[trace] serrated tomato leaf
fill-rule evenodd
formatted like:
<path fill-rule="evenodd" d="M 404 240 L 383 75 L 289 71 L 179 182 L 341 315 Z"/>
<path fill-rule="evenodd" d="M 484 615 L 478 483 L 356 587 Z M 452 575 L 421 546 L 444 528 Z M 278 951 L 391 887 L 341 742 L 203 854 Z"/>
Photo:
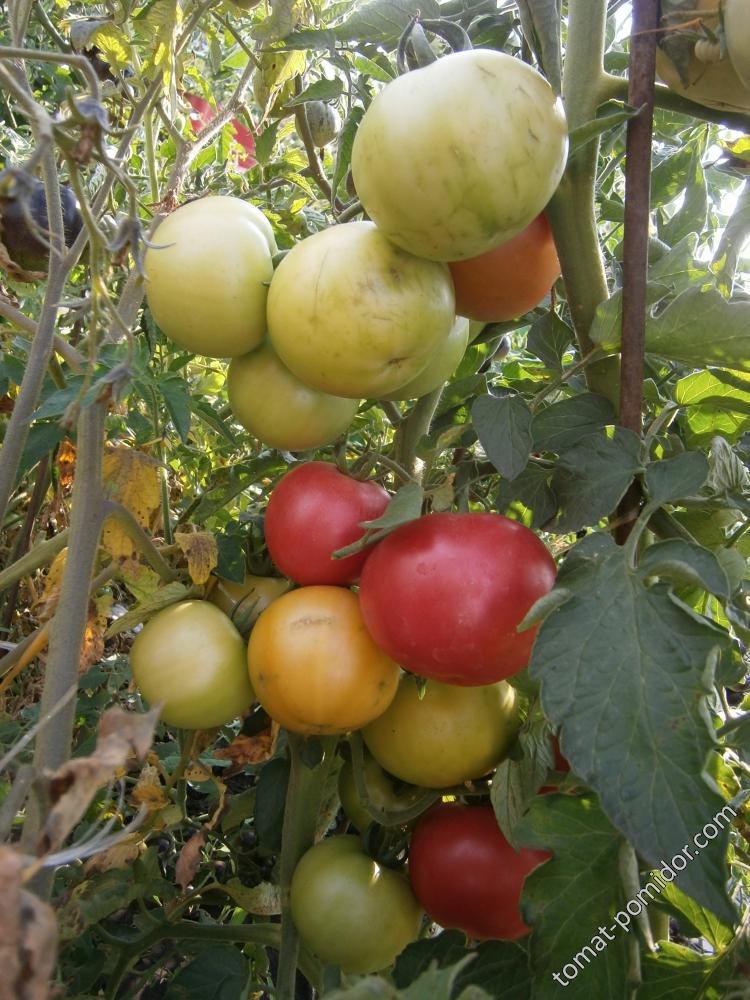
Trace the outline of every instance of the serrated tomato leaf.
<path fill-rule="evenodd" d="M 705 705 L 719 651 L 728 644 L 727 634 L 674 598 L 664 583 L 646 587 L 640 575 L 629 568 L 624 551 L 607 535 L 590 535 L 571 550 L 560 569 L 558 583 L 568 591 L 568 600 L 546 618 L 536 638 L 529 670 L 531 677 L 541 683 L 541 700 L 546 715 L 560 730 L 561 749 L 575 773 L 597 790 L 604 812 L 649 864 L 657 865 L 680 852 L 724 804 L 703 773 L 713 741 Z M 727 829 L 698 852 L 679 877 L 681 889 L 730 923 L 736 915 L 725 893 Z"/>

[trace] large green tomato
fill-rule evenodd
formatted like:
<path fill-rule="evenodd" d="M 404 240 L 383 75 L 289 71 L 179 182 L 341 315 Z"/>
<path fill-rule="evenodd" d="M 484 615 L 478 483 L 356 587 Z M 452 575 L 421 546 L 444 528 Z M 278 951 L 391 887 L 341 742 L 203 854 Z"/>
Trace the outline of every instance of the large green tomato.
<path fill-rule="evenodd" d="M 239 623 L 243 630 L 250 627 L 270 603 L 291 589 L 292 581 L 281 578 L 255 575 L 247 573 L 242 583 L 217 577 L 207 598 L 235 622 Z"/>
<path fill-rule="evenodd" d="M 556 189 L 565 166 L 567 151 L 567 125 L 562 103 L 542 76 L 521 60 L 496 51 L 477 49 L 448 55 L 427 66 L 408 73 L 389 83 L 368 107 L 355 138 L 352 154 L 352 171 L 357 193 L 366 211 L 388 238 L 411 253 L 431 260 L 456 261 L 481 255 L 518 233 L 540 213 Z"/>
<path fill-rule="evenodd" d="M 513 743 L 520 723 L 515 690 L 506 682 L 474 687 L 455 686 L 429 680 L 422 698 L 412 675 L 403 675 L 396 696 L 384 713 L 364 728 L 361 734 L 371 754 L 385 770 L 406 782 L 428 788 L 444 788 L 480 777 L 494 768 Z"/>
<path fill-rule="evenodd" d="M 142 695 L 151 705 L 162 704 L 161 719 L 169 725 L 187 729 L 208 729 L 222 725 L 236 718 L 252 704 L 254 696 L 247 672 L 245 645 L 239 633 L 228 617 L 213 604 L 198 600 L 189 600 L 165 608 L 148 621 L 133 643 L 130 656 L 134 680 Z"/>
<path fill-rule="evenodd" d="M 146 294 L 152 314 L 162 331 L 179 346 L 195 353 L 211 357 L 237 357 L 259 346 L 265 334 L 268 286 L 273 274 L 272 255 L 276 251 L 271 226 L 260 211 L 245 201 L 233 197 L 213 196 L 186 204 L 170 215 L 159 227 L 154 238 L 157 247 L 149 248 L 145 256 Z"/>
<path fill-rule="evenodd" d="M 269 338 L 282 361 L 305 384 L 337 396 L 379 398 L 412 380 L 426 368 L 439 345 L 447 338 L 455 318 L 453 286 L 447 266 L 416 258 L 393 245 L 373 224 L 364 222 L 353 222 L 331 227 L 299 242 L 275 270 L 268 301 Z"/>
<path fill-rule="evenodd" d="M 357 412 L 358 400 L 326 394 L 304 384 L 283 365 L 270 347 L 265 345 L 255 351 L 230 362 L 227 381 L 229 401 L 233 414 L 244 427 L 268 446 L 289 451 L 301 451 L 320 447 L 331 442 L 346 431 Z"/>
<path fill-rule="evenodd" d="M 291 913 L 303 943 L 325 963 L 340 966 L 345 973 L 361 974 L 374 972 L 388 967 L 403 949 L 418 936 L 423 914 L 403 873 L 382 867 L 364 853 L 358 837 L 337 836 L 322 841 L 307 851 L 297 866 L 291 883 Z"/>
<path fill-rule="evenodd" d="M 380 398 L 392 400 L 401 400 L 417 398 L 427 394 L 442 386 L 454 373 L 464 354 L 468 343 L 469 329 L 469 320 L 462 317 L 457 317 L 448 337 L 441 343 L 425 369 L 407 384 Z"/>

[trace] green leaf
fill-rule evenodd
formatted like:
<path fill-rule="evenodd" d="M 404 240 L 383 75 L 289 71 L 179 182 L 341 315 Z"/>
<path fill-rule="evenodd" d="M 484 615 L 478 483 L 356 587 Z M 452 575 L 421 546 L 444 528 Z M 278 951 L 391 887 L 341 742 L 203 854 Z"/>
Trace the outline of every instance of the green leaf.
<path fill-rule="evenodd" d="M 703 443 L 718 433 L 729 442 L 735 442 L 750 425 L 750 376 L 718 368 L 705 371 L 695 372 L 679 380 L 674 388 L 674 400 L 687 409 L 687 420 L 692 442 Z"/>
<path fill-rule="evenodd" d="M 627 937 L 614 921 L 615 915 L 622 913 L 626 902 L 619 877 L 618 862 L 621 838 L 601 810 L 595 798 L 549 794 L 536 797 L 527 816 L 518 829 L 518 837 L 526 846 L 551 851 L 554 856 L 527 876 L 521 900 L 523 917 L 533 928 L 530 944 L 530 962 L 533 973 L 532 994 L 536 1000 L 559 1000 L 566 980 L 565 997 L 626 1000 L 630 995 L 627 979 L 628 955 Z M 563 976 L 562 982 L 555 980 L 554 975 Z"/>
<path fill-rule="evenodd" d="M 468 984 L 485 989 L 488 996 L 495 1000 L 528 1000 L 531 988 L 531 975 L 529 969 L 528 954 L 522 942 L 498 941 L 485 941 L 480 943 L 476 949 L 476 959 L 460 971 L 454 986 L 454 996 Z M 461 992 L 457 1000 L 463 1000 L 465 994 Z"/>
<path fill-rule="evenodd" d="M 484 395 L 475 399 L 471 408 L 471 417 L 480 442 L 489 460 L 505 479 L 512 480 L 521 473 L 526 466 L 532 449 L 531 424 L 531 414 L 526 403 L 520 396 L 508 395 L 502 396 Z"/>
<path fill-rule="evenodd" d="M 733 928 L 723 923 L 709 910 L 701 906 L 680 890 L 674 881 L 670 882 L 663 880 L 661 894 L 668 906 L 677 910 L 684 915 L 702 936 L 706 938 L 715 950 L 721 951 L 729 945 L 734 937 Z"/>
<path fill-rule="evenodd" d="M 720 968 L 721 962 L 713 957 L 702 955 L 692 949 L 668 942 L 660 942 L 658 953 L 654 955 L 646 953 L 642 959 L 642 984 L 638 990 L 638 1000 L 691 1000 L 698 997 L 702 1000 L 723 1000 L 727 995 L 726 976 Z"/>
<path fill-rule="evenodd" d="M 726 634 L 673 598 L 665 584 L 646 588 L 639 574 L 629 569 L 625 552 L 607 535 L 590 535 L 571 550 L 560 568 L 557 585 L 569 592 L 568 600 L 544 621 L 536 638 L 529 670 L 532 678 L 540 682 L 542 706 L 552 724 L 561 728 L 561 741 L 573 771 L 598 792 L 603 810 L 647 862 L 658 867 L 681 851 L 724 804 L 703 773 L 714 740 L 707 724 L 705 700 L 710 693 L 718 651 L 727 644 Z M 725 892 L 727 833 L 726 829 L 692 858 L 679 877 L 681 889 L 731 923 L 735 916 Z"/>
<path fill-rule="evenodd" d="M 727 302 L 719 292 L 712 288 L 692 287 L 679 294 L 659 315 L 648 319 L 646 330 L 646 348 L 648 352 L 695 367 L 715 365 L 740 371 L 750 371 L 750 301 Z"/>
<path fill-rule="evenodd" d="M 380 44 L 384 46 L 395 46 L 412 16 L 420 12 L 423 19 L 440 17 L 439 4 L 433 0 L 368 0 L 364 3 L 359 5 L 345 21 L 334 29 L 336 39 L 343 42 L 350 41 L 365 40 L 372 44 Z"/>
<path fill-rule="evenodd" d="M 382 63 L 358 54 L 354 58 L 354 67 L 360 74 L 369 76 L 383 83 L 388 83 L 397 76 L 395 72 L 383 57 Z"/>
<path fill-rule="evenodd" d="M 344 83 L 338 78 L 332 79 L 323 79 L 317 80 L 299 94 L 285 103 L 286 108 L 295 107 L 309 101 L 332 101 L 340 97 L 344 90 Z"/>
<path fill-rule="evenodd" d="M 353 145 L 357 130 L 364 114 L 364 110 L 357 106 L 350 111 L 345 120 L 337 141 L 337 148 L 336 159 L 332 181 L 332 192 L 338 193 L 339 188 L 345 177 L 350 165 Z"/>
<path fill-rule="evenodd" d="M 548 469 L 530 462 L 522 472 L 512 480 L 500 479 L 496 502 L 499 513 L 507 512 L 518 501 L 532 513 L 531 524 L 532 528 L 540 528 L 553 518 L 557 510 L 557 501 L 549 483 L 551 474 Z"/>
<path fill-rule="evenodd" d="M 569 155 L 589 142 L 607 132 L 618 128 L 639 114 L 639 109 L 620 102 L 612 100 L 607 102 L 598 109 L 596 117 L 578 126 L 570 132 Z"/>
<path fill-rule="evenodd" d="M 632 431 L 617 427 L 611 437 L 602 430 L 588 435 L 576 445 L 561 454 L 553 474 L 551 485 L 561 509 L 553 530 L 565 533 L 596 524 L 615 509 L 640 467 L 640 439 Z"/>
<path fill-rule="evenodd" d="M 202 947 L 188 964 L 180 969 L 171 980 L 164 996 L 166 1000 L 243 1000 L 247 995 L 247 985 L 249 977 L 248 961 L 240 947 L 215 943 Z"/>
<path fill-rule="evenodd" d="M 191 399 L 187 384 L 181 376 L 174 374 L 159 377 L 156 383 L 159 391 L 163 397 L 166 408 L 183 444 L 187 444 L 190 428 L 192 412 Z"/>
<path fill-rule="evenodd" d="M 678 292 L 705 280 L 709 273 L 707 266 L 703 263 L 694 259 L 694 254 L 699 240 L 696 234 L 690 233 L 678 242 L 665 254 L 649 267 L 649 282 L 668 286 Z"/>
<path fill-rule="evenodd" d="M 244 539 L 235 532 L 215 532 L 218 554 L 218 560 L 216 568 L 217 575 L 226 580 L 240 583 L 244 581 L 246 570 L 246 563 L 244 545 Z"/>
<path fill-rule="evenodd" d="M 37 422 L 32 425 L 26 441 L 19 465 L 18 476 L 22 476 L 55 448 L 65 438 L 65 432 L 57 422 Z"/>
<path fill-rule="evenodd" d="M 699 150 L 693 146 L 691 163 L 689 167 L 683 203 L 677 212 L 664 224 L 659 229 L 659 236 L 673 246 L 689 234 L 700 234 L 705 227 L 708 204 L 706 181 Z"/>
<path fill-rule="evenodd" d="M 694 162 L 694 148 L 690 145 L 684 145 L 656 164 L 651 174 L 651 205 L 652 209 L 663 207 L 678 198 L 689 184 Z"/>
<path fill-rule="evenodd" d="M 680 538 L 675 538 L 657 542 L 647 548 L 639 560 L 638 570 L 644 578 L 650 576 L 665 576 L 690 585 L 699 587 L 723 599 L 728 599 L 730 595 L 730 588 L 727 576 L 716 555 L 702 546 Z"/>
<path fill-rule="evenodd" d="M 743 492 L 750 484 L 750 473 L 745 465 L 727 442 L 721 437 L 717 436 L 712 439 L 709 460 L 708 488 L 715 494 L 724 495 Z"/>
<path fill-rule="evenodd" d="M 598 345 L 607 351 L 619 351 L 621 336 L 622 312 L 622 290 L 618 290 L 608 299 L 597 306 L 589 335 L 593 343 Z M 664 298 L 670 291 L 669 286 L 662 283 L 649 281 L 646 290 L 647 303 L 652 304 Z"/>
<path fill-rule="evenodd" d="M 509 756 L 498 765 L 492 782 L 491 800 L 498 823 L 507 840 L 517 849 L 519 845 L 516 836 L 518 826 L 538 792 L 554 762 L 547 721 L 538 721 L 519 733 L 519 743 L 523 753 L 519 760 Z"/>
<path fill-rule="evenodd" d="M 548 369 L 555 371 L 561 371 L 563 357 L 567 349 L 574 340 L 573 329 L 554 312 L 549 312 L 533 323 L 528 332 L 526 346 L 527 350 L 541 360 Z"/>
<path fill-rule="evenodd" d="M 277 757 L 267 762 L 260 772 L 256 793 L 256 804 L 254 816 L 255 827 L 260 845 L 271 853 L 277 853 L 281 848 L 281 841 L 286 795 L 290 771 L 290 765 L 287 758 Z"/>
<path fill-rule="evenodd" d="M 561 94 L 562 56 L 561 49 L 560 12 L 557 0 L 519 0 L 519 9 L 524 35 L 529 45 L 536 53 L 543 72 L 556 94 Z"/>
<path fill-rule="evenodd" d="M 611 402 L 605 397 L 585 392 L 546 407 L 535 414 L 531 423 L 531 431 L 534 451 L 548 451 L 558 453 L 577 444 L 587 435 L 615 422 L 615 413 Z"/>
<path fill-rule="evenodd" d="M 367 521 L 361 522 L 360 526 L 368 530 L 383 529 L 391 530 L 420 516 L 424 494 L 422 487 L 417 483 L 408 483 L 399 489 L 396 494 L 392 496 L 385 511 L 380 517 Z"/>
<path fill-rule="evenodd" d="M 467 940 L 463 932 L 456 930 L 447 930 L 434 937 L 416 941 L 408 945 L 396 959 L 392 975 L 394 982 L 399 989 L 403 989 L 413 982 L 435 962 L 441 969 L 455 963 L 467 954 Z"/>
<path fill-rule="evenodd" d="M 267 123 L 263 130 L 256 137 L 255 152 L 255 156 L 259 164 L 263 166 L 267 165 L 270 161 L 274 153 L 280 125 L 280 121 L 276 121 L 271 123 Z"/>
<path fill-rule="evenodd" d="M 191 590 L 177 580 L 160 588 L 143 601 L 137 603 L 124 615 L 114 620 L 105 633 L 105 639 L 131 629 L 140 624 L 160 610 L 185 599 L 189 596 Z"/>
<path fill-rule="evenodd" d="M 299 14 L 302 9 L 302 4 L 297 0 L 274 0 L 270 15 L 251 29 L 251 35 L 257 40 L 265 44 L 273 43 L 283 38 L 295 29 L 299 19 Z"/>
<path fill-rule="evenodd" d="M 691 451 L 679 454 L 675 457 L 649 463 L 645 470 L 644 479 L 646 489 L 650 499 L 654 502 L 660 504 L 674 501 L 697 494 L 706 481 L 709 470 L 707 458 L 702 452 Z"/>

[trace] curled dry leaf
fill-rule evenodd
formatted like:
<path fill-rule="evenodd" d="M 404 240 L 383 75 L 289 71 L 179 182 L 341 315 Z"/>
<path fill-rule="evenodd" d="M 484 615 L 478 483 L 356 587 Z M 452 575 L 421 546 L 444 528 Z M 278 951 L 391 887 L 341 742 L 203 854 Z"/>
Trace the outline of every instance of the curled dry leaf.
<path fill-rule="evenodd" d="M 211 573 L 218 563 L 218 550 L 215 536 L 210 532 L 204 532 L 180 531 L 175 533 L 175 540 L 186 557 L 188 562 L 188 570 L 194 583 L 200 585 L 208 581 Z"/>
<path fill-rule="evenodd" d="M 160 509 L 160 483 L 158 462 L 146 454 L 124 446 L 108 448 L 103 459 L 103 475 L 106 496 L 129 511 L 144 530 L 150 528 L 155 515 Z M 114 558 L 123 560 L 133 559 L 137 554 L 137 550 L 131 538 L 111 516 L 105 522 L 102 535 L 102 543 Z"/>
<path fill-rule="evenodd" d="M 117 706 L 106 711 L 101 720 L 95 752 L 91 756 L 73 759 L 48 776 L 50 809 L 37 851 L 41 855 L 57 850 L 84 814 L 98 789 L 109 782 L 131 757 L 141 760 L 145 758 L 151 745 L 158 716 L 156 709 L 144 714 L 129 713 Z"/>
<path fill-rule="evenodd" d="M 91 857 L 84 865 L 84 874 L 88 877 L 94 874 L 101 873 L 116 869 L 128 869 L 132 864 L 146 849 L 140 831 L 127 836 L 114 846 Z"/>
<path fill-rule="evenodd" d="M 275 751 L 279 730 L 278 723 L 272 722 L 269 728 L 251 736 L 240 734 L 226 747 L 215 751 L 213 756 L 220 759 L 227 759 L 232 762 L 224 773 L 225 777 L 229 777 L 242 769 L 245 765 L 264 763 L 272 757 Z"/>
<path fill-rule="evenodd" d="M 187 890 L 195 875 L 200 864 L 202 850 L 206 843 L 208 830 L 204 827 L 193 835 L 184 845 L 181 850 L 175 867 L 175 881 L 183 891 Z"/>
<path fill-rule="evenodd" d="M 54 913 L 50 907 L 36 896 L 22 888 L 23 861 L 20 855 L 11 848 L 3 846 L 0 850 L 0 967 L 2 971 L 0 978 L 0 1000 L 45 1000 L 49 995 L 49 982 L 55 965 L 57 948 L 57 925 Z"/>
<path fill-rule="evenodd" d="M 58 468 L 60 486 L 64 489 L 70 489 L 73 483 L 75 470 L 76 454 L 76 446 L 66 437 L 58 448 L 57 456 L 56 460 Z"/>
<path fill-rule="evenodd" d="M 164 808 L 169 802 L 158 768 L 151 764 L 147 764 L 143 769 L 131 794 L 131 802 L 138 807 L 143 807 L 152 812 L 156 812 Z"/>

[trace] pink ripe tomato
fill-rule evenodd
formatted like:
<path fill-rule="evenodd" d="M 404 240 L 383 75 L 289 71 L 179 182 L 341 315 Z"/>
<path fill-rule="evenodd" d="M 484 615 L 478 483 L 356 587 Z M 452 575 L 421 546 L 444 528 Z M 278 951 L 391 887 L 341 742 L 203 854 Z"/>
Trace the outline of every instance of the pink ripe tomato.
<path fill-rule="evenodd" d="M 358 540 L 365 533 L 359 523 L 381 517 L 389 501 L 389 493 L 376 483 L 358 481 L 338 471 L 333 465 L 323 462 L 308 462 L 294 467 L 284 475 L 273 491 L 267 507 L 265 522 L 265 536 L 269 552 L 274 562 L 285 576 L 302 585 L 347 585 L 357 580 L 372 548 L 341 559 L 332 559 L 332 553 Z"/>
<path fill-rule="evenodd" d="M 404 668 L 422 676 L 457 685 L 490 685 L 517 673 L 527 665 L 537 628 L 517 633 L 516 628 L 536 600 L 548 592 L 555 582 L 555 563 L 541 540 L 524 525 L 494 513 L 435 513 L 404 524 L 377 545 L 366 564 L 361 579 L 360 600 L 364 620 L 376 643 Z"/>
<path fill-rule="evenodd" d="M 490 806 L 473 807 L 456 804 L 438 804 L 422 816 L 414 829 L 409 850 L 409 873 L 414 894 L 429 916 L 443 927 L 461 929 L 468 937 L 482 939 L 518 939 L 531 930 L 523 921 L 519 904 L 526 876 L 551 856 L 548 852 L 524 848 L 517 851 L 509 844 L 498 825 Z"/>

